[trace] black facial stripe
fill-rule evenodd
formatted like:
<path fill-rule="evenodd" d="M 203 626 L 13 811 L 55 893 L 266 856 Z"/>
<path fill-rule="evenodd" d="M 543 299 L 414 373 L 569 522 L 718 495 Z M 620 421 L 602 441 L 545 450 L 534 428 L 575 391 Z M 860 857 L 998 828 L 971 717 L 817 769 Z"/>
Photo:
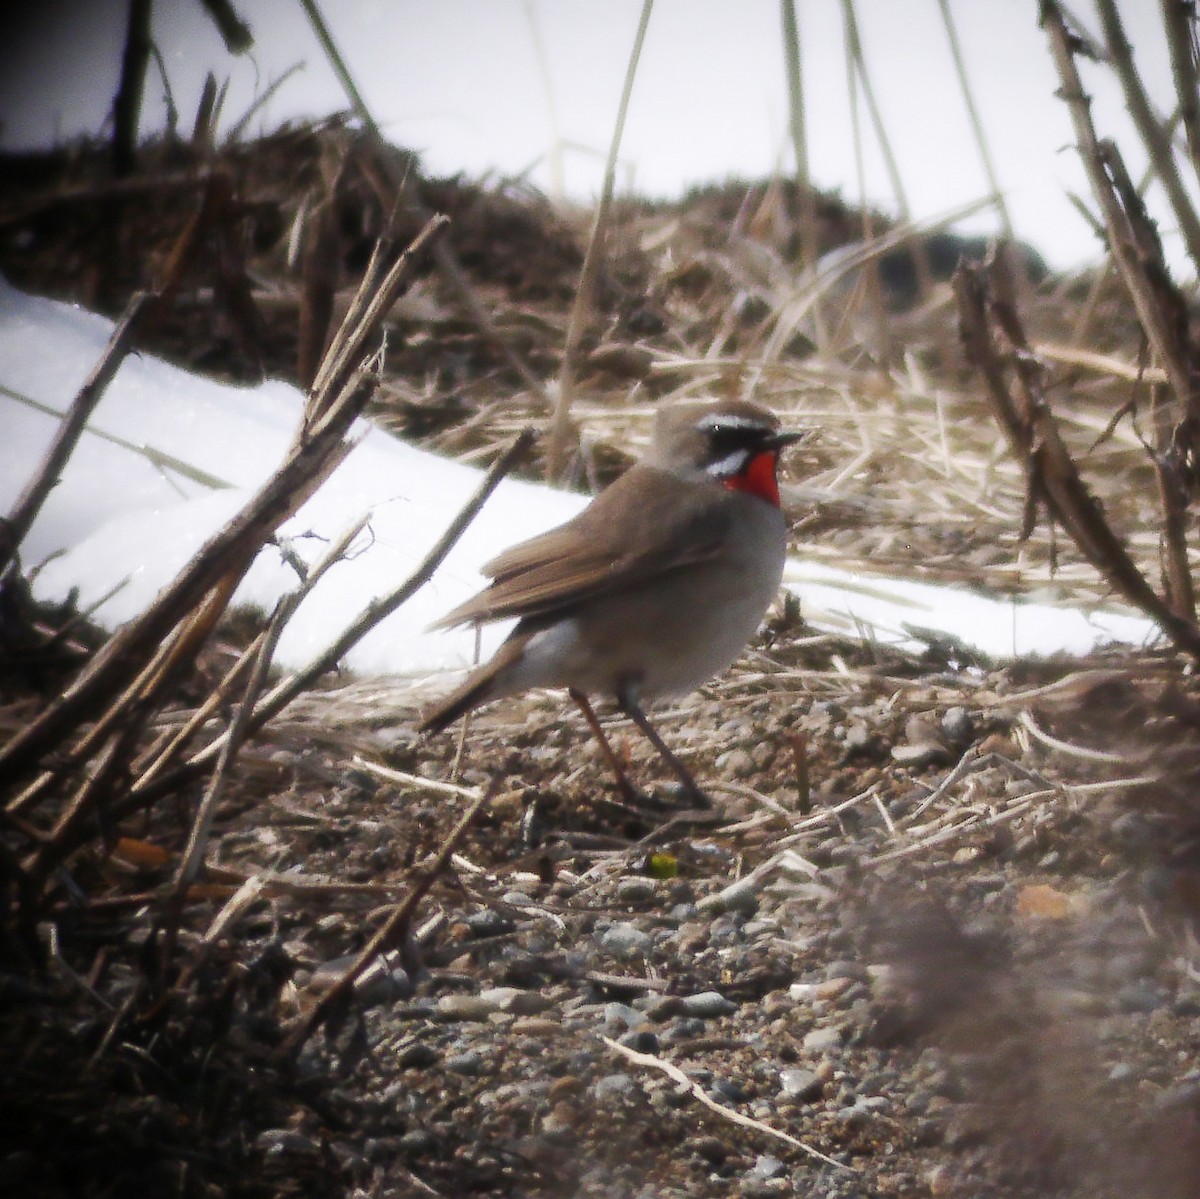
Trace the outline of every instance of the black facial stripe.
<path fill-rule="evenodd" d="M 716 459 L 725 457 L 739 450 L 751 452 L 761 447 L 764 441 L 771 436 L 772 431 L 764 426 L 738 422 L 729 424 L 715 423 L 707 427 L 704 431 L 709 441 L 711 458 Z"/>

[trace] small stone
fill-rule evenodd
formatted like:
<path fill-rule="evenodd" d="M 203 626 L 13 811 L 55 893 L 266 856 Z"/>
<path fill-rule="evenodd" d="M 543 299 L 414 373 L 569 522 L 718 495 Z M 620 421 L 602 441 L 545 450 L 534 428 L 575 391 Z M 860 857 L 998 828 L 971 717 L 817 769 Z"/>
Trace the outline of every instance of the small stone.
<path fill-rule="evenodd" d="M 810 1101 L 821 1097 L 825 1085 L 815 1070 L 797 1067 L 780 1071 L 780 1080 L 783 1093 L 802 1102 Z"/>
<path fill-rule="evenodd" d="M 622 903 L 636 905 L 647 904 L 655 899 L 657 891 L 653 879 L 638 877 L 624 878 L 617 885 L 616 894 L 617 900 Z"/>
<path fill-rule="evenodd" d="M 974 721 L 964 707 L 956 705 L 947 709 L 941 718 L 941 729 L 944 736 L 953 744 L 963 747 L 971 741 L 975 733 Z"/>
<path fill-rule="evenodd" d="M 464 921 L 472 936 L 476 938 L 486 938 L 505 934 L 513 931 L 515 926 L 512 920 L 496 910 L 489 908 L 484 908 L 467 916 Z"/>
<path fill-rule="evenodd" d="M 889 1106 L 889 1101 L 883 1096 L 858 1097 L 853 1104 L 842 1108 L 837 1112 L 837 1118 L 849 1127 L 854 1128 L 860 1128 L 872 1122 L 876 1114 Z"/>
<path fill-rule="evenodd" d="M 437 1146 L 437 1138 L 427 1130 L 418 1128 L 410 1130 L 401 1135 L 398 1140 L 398 1146 L 405 1155 L 416 1156 L 426 1153 Z"/>
<path fill-rule="evenodd" d="M 803 1048 L 810 1053 L 820 1053 L 839 1048 L 842 1043 L 842 1035 L 839 1028 L 832 1026 L 811 1029 L 803 1038 Z"/>
<path fill-rule="evenodd" d="M 396 1062 L 397 1066 L 402 1069 L 422 1069 L 433 1065 L 439 1061 L 441 1056 L 437 1049 L 432 1046 L 422 1042 L 415 1042 L 408 1045 L 397 1055 Z"/>
<path fill-rule="evenodd" d="M 705 1023 L 703 1019 L 692 1017 L 679 1017 L 670 1024 L 661 1035 L 661 1040 L 666 1044 L 677 1044 L 692 1040 L 705 1034 Z"/>
<path fill-rule="evenodd" d="M 738 748 L 719 755 L 715 763 L 717 770 L 726 776 L 738 779 L 747 778 L 755 774 L 755 765 L 750 753 L 744 749 Z"/>
<path fill-rule="evenodd" d="M 871 744 L 873 735 L 867 725 L 860 720 L 854 720 L 846 726 L 843 742 L 847 754 L 851 754 L 865 752 Z"/>
<path fill-rule="evenodd" d="M 475 1076 L 480 1075 L 484 1069 L 484 1061 L 481 1054 L 473 1050 L 469 1050 L 447 1057 L 444 1064 L 444 1069 L 449 1072 Z"/>
<path fill-rule="evenodd" d="M 836 976 L 816 985 L 815 994 L 817 998 L 828 1001 L 833 1000 L 856 985 L 855 980 L 844 976 Z"/>
<path fill-rule="evenodd" d="M 779 1159 L 769 1154 L 760 1154 L 756 1160 L 752 1173 L 757 1177 L 763 1179 L 770 1179 L 782 1176 L 786 1170 L 784 1163 Z"/>
<path fill-rule="evenodd" d="M 610 1028 L 619 1026 L 628 1029 L 637 1029 L 647 1024 L 649 1019 L 648 1014 L 629 1005 L 613 1001 L 604 1005 L 603 1014 L 603 1023 Z"/>
<path fill-rule="evenodd" d="M 494 1011 L 508 1012 L 517 1015 L 525 1016 L 538 1014 L 551 1006 L 553 1002 L 539 992 L 513 987 L 496 987 L 485 989 L 479 993 L 479 1000 L 490 1005 Z"/>
<path fill-rule="evenodd" d="M 514 1036 L 525 1036 L 542 1038 L 550 1036 L 556 1036 L 564 1032 L 564 1026 L 560 1020 L 533 1016 L 516 1019 L 511 1026 L 511 1030 Z"/>
<path fill-rule="evenodd" d="M 548 1135 L 555 1136 L 561 1136 L 571 1132 L 579 1122 L 579 1111 L 573 1104 L 566 1102 L 559 1102 L 553 1106 L 542 1121 L 542 1131 Z"/>
<path fill-rule="evenodd" d="M 651 948 L 653 943 L 649 935 L 634 925 L 626 922 L 619 922 L 611 925 L 599 935 L 599 945 L 605 951 L 622 957 L 645 956 Z"/>
<path fill-rule="evenodd" d="M 733 883 L 714 894 L 700 900 L 698 906 L 701 912 L 708 914 L 721 914 L 735 912 L 751 916 L 755 915 L 758 910 L 757 892 L 760 882 L 753 876 L 748 876 Z"/>
<path fill-rule="evenodd" d="M 438 998 L 436 1008 L 437 1015 L 444 1020 L 457 1021 L 485 1021 L 496 1009 L 476 995 L 464 994 L 448 994 Z"/>
<path fill-rule="evenodd" d="M 682 997 L 681 1001 L 684 1012 L 690 1016 L 702 1019 L 710 1019 L 731 1014 L 737 1010 L 738 1005 L 715 991 L 708 991 Z"/>
<path fill-rule="evenodd" d="M 286 1154 L 312 1156 L 320 1155 L 320 1146 L 315 1139 L 297 1130 L 287 1129 L 270 1129 L 262 1132 L 255 1139 L 255 1146 L 268 1157 L 278 1157 Z"/>
<path fill-rule="evenodd" d="M 636 1085 L 630 1075 L 623 1073 L 616 1073 L 599 1078 L 590 1088 L 592 1095 L 597 1102 L 611 1102 L 629 1095 L 635 1091 Z"/>
<path fill-rule="evenodd" d="M 825 970 L 825 979 L 847 978 L 857 981 L 867 981 L 870 977 L 867 968 L 859 962 L 847 959 L 837 959 L 828 964 Z"/>
<path fill-rule="evenodd" d="M 732 1104 L 738 1104 L 745 1103 L 748 1098 L 745 1088 L 736 1080 L 716 1076 L 711 1082 L 708 1089 L 713 1098 L 721 1102 Z"/>
<path fill-rule="evenodd" d="M 661 995 L 649 996 L 647 1002 L 639 1006 L 649 1019 L 655 1022 L 662 1022 L 673 1018 L 685 1011 L 683 1001 L 677 996 Z"/>
<path fill-rule="evenodd" d="M 637 1053 L 654 1054 L 658 1052 L 659 1042 L 657 1035 L 647 1029 L 629 1031 L 617 1039 L 621 1046 L 632 1049 Z"/>
<path fill-rule="evenodd" d="M 687 1141 L 686 1146 L 692 1153 L 712 1165 L 720 1165 L 725 1161 L 728 1155 L 728 1147 L 718 1138 L 712 1135 L 695 1137 Z"/>

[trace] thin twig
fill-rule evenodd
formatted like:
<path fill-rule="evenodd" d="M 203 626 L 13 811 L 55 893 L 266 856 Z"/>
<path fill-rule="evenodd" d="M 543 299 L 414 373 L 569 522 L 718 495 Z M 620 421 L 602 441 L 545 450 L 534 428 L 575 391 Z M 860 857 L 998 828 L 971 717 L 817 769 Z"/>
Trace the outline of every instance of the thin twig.
<path fill-rule="evenodd" d="M 1176 219 L 1193 263 L 1200 267 L 1200 220 L 1180 177 L 1167 129 L 1163 121 L 1153 110 L 1133 59 L 1133 53 L 1114 0 L 1097 0 L 1097 7 L 1108 50 L 1124 94 L 1127 106 Z M 1180 93 L 1181 103 L 1186 101 L 1184 94 Z"/>
<path fill-rule="evenodd" d="M 1200 76 L 1197 69 L 1197 44 L 1194 24 L 1196 15 L 1193 0 L 1161 0 L 1161 10 L 1171 62 L 1180 119 L 1184 129 L 1193 172 L 1200 176 Z"/>
<path fill-rule="evenodd" d="M 795 0 L 780 0 L 783 42 L 788 93 L 789 128 L 792 138 L 800 216 L 800 263 L 808 271 L 815 267 L 820 253 L 816 208 L 816 193 L 810 177 L 801 47 Z"/>
<path fill-rule="evenodd" d="M 966 68 L 958 33 L 953 17 L 949 0 L 938 0 L 956 74 L 981 160 L 1001 223 L 1005 239 L 1010 242 L 1015 241 L 1015 233 L 1006 199 L 1001 187 L 984 127 Z"/>
<path fill-rule="evenodd" d="M 134 347 L 148 316 L 158 301 L 158 294 L 146 292 L 134 296 L 113 331 L 106 347 L 66 413 L 40 467 L 25 488 L 8 518 L 0 524 L 0 578 L 5 574 L 51 491 L 60 481 L 63 469 L 74 450 L 90 417 L 125 359 Z"/>
<path fill-rule="evenodd" d="M 636 1051 L 600 1034 L 599 1039 L 610 1049 L 636 1065 L 659 1070 L 685 1089 L 702 1105 L 720 1117 L 741 1127 L 767 1135 L 835 1168 L 857 1174 L 856 1168 L 843 1163 L 788 1134 L 718 1103 L 681 1069 L 673 1064 L 653 1055 Z"/>
<path fill-rule="evenodd" d="M 45 754 L 73 735 L 79 724 L 139 675 L 175 627 L 188 618 L 214 589 L 245 572 L 269 536 L 315 492 L 352 449 L 347 431 L 373 394 L 377 379 L 373 372 L 352 365 L 354 352 L 363 346 L 406 286 L 421 248 L 438 239 L 447 224 L 443 217 L 429 224 L 391 269 L 368 306 L 369 319 L 356 307 L 346 319 L 354 328 L 343 358 L 329 376 L 328 390 L 311 396 L 299 436 L 281 466 L 235 516 L 207 542 L 145 612 L 115 633 L 59 698 L 0 749 L 0 777 L 15 781 L 36 768 Z"/>
<path fill-rule="evenodd" d="M 410 598 L 433 574 L 503 478 L 532 444 L 533 432 L 527 429 L 518 436 L 488 472 L 476 493 L 451 523 L 414 572 L 392 592 L 373 601 L 342 635 L 303 669 L 283 680 L 255 707 L 250 732 L 256 732 L 277 715 L 300 694 L 335 666 L 363 636 Z M 178 768 L 161 777 L 145 788 L 134 786 L 128 798 L 135 807 L 180 782 L 182 777 L 191 777 L 215 761 L 224 742 L 224 733 Z"/>
<path fill-rule="evenodd" d="M 641 16 L 627 68 L 605 169 L 603 184 L 595 212 L 585 257 L 568 324 L 560 369 L 558 391 L 549 436 L 547 455 L 547 472 L 550 479 L 560 479 L 565 468 L 570 430 L 570 411 L 573 395 L 575 364 L 586 323 L 591 312 L 593 295 L 601 264 L 615 184 L 616 165 L 633 86 L 654 0 L 643 0 Z"/>
<path fill-rule="evenodd" d="M 410 179 L 397 172 L 380 129 L 357 86 L 346 62 L 335 43 L 315 0 L 300 0 L 307 16 L 358 118 L 379 153 L 379 163 L 395 192 L 424 223 L 432 214 L 417 199 Z M 438 270 L 485 339 L 498 349 L 536 397 L 548 404 L 548 398 L 542 382 L 514 347 L 510 339 L 497 329 L 488 312 L 476 297 L 458 260 L 449 246 L 439 242 L 433 249 L 433 257 Z"/>
<path fill-rule="evenodd" d="M 405 899 L 396 907 L 382 926 L 369 940 L 353 963 L 298 1023 L 285 1039 L 279 1050 L 279 1054 L 289 1056 L 301 1049 L 315 1029 L 345 1002 L 355 981 L 379 955 L 400 947 L 405 938 L 417 906 L 446 867 L 482 806 L 492 798 L 497 788 L 494 783 L 473 801 L 449 834 L 432 863 L 419 875 Z"/>

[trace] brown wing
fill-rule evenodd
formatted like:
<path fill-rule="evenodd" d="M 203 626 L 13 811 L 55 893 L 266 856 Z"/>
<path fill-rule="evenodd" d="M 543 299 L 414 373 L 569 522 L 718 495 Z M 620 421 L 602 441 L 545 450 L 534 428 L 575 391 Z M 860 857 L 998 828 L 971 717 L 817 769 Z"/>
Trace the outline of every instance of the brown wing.
<path fill-rule="evenodd" d="M 435 627 L 548 614 L 620 587 L 705 561 L 717 552 L 729 534 L 732 494 L 716 483 L 681 484 L 680 479 L 656 468 L 640 465 L 631 468 L 570 522 L 507 550 L 484 566 L 483 571 L 494 583 L 438 621 Z M 681 503 L 680 487 L 689 487 L 688 503 Z"/>

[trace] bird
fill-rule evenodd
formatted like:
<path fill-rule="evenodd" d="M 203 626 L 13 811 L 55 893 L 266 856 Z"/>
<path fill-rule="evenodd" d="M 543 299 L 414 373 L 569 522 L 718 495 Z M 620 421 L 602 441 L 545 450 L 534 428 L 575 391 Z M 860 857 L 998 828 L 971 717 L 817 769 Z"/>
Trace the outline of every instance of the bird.
<path fill-rule="evenodd" d="M 491 584 L 437 621 L 432 628 L 477 625 L 516 617 L 518 622 L 494 655 L 423 715 L 417 729 L 434 735 L 480 705 L 537 688 L 566 688 L 600 746 L 625 801 L 641 799 L 597 719 L 591 697 L 609 698 L 642 731 L 696 806 L 711 806 L 690 772 L 662 739 L 641 706 L 649 700 L 688 693 L 730 665 L 755 633 L 781 582 L 789 531 L 780 504 L 777 469 L 781 451 L 807 434 L 783 429 L 775 413 L 754 401 L 728 399 L 680 401 L 658 409 L 649 451 L 567 523 L 502 552 L 481 569 Z"/>

